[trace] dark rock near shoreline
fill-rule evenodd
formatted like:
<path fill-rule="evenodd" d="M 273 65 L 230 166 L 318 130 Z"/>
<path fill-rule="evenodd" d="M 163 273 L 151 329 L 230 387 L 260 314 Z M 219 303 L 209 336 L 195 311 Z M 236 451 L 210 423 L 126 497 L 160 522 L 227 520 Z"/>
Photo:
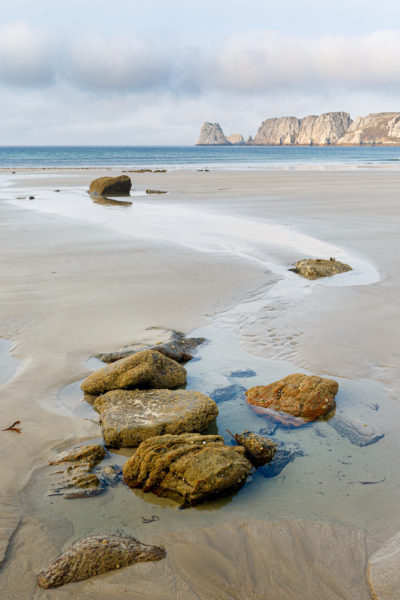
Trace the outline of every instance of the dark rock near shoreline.
<path fill-rule="evenodd" d="M 159 547 L 146 545 L 140 542 L 130 535 L 93 535 L 82 539 L 74 543 L 69 550 L 59 557 L 44 570 L 38 574 L 37 579 L 38 586 L 44 589 L 59 587 L 67 583 L 79 581 L 113 570 L 122 568 L 137 562 L 162 560 L 166 555 L 165 550 Z"/>
<path fill-rule="evenodd" d="M 247 456 L 254 466 L 258 467 L 262 466 L 272 461 L 276 451 L 276 444 L 271 440 L 255 433 L 246 430 L 241 433 L 231 434 L 239 446 L 244 447 Z"/>
<path fill-rule="evenodd" d="M 133 343 L 123 347 L 113 352 L 96 354 L 95 357 L 104 362 L 111 363 L 144 350 L 152 350 L 157 351 L 174 360 L 180 363 L 184 363 L 190 361 L 193 357 L 193 353 L 197 346 L 205 342 L 205 338 L 186 338 L 184 333 L 173 330 L 168 330 L 156 327 L 152 327 L 147 329 L 144 336 Z"/>
<path fill-rule="evenodd" d="M 333 275 L 351 271 L 352 267 L 333 258 L 328 259 L 330 260 L 320 259 L 305 259 L 297 262 L 294 268 L 291 270 L 305 278 L 312 280 L 320 278 L 333 276 Z"/>
<path fill-rule="evenodd" d="M 278 381 L 265 386 L 256 386 L 246 391 L 247 402 L 251 405 L 267 411 L 270 418 L 275 418 L 284 424 L 301 425 L 301 420 L 312 421 L 332 410 L 335 396 L 338 390 L 338 385 L 336 381 L 315 376 L 309 376 L 302 374 L 292 374 Z M 292 417 L 285 423 L 286 414 Z M 299 419 L 298 423 L 292 419 Z"/>
<path fill-rule="evenodd" d="M 132 185 L 131 179 L 126 175 L 122 175 L 117 177 L 102 177 L 92 181 L 89 188 L 89 194 L 96 196 L 129 196 Z"/>
<path fill-rule="evenodd" d="M 150 189 L 146 189 L 146 194 L 165 194 L 168 192 L 166 191 Z"/>
<path fill-rule="evenodd" d="M 384 433 L 378 431 L 370 427 L 358 420 L 336 412 L 335 417 L 327 422 L 341 435 L 341 436 L 347 438 L 351 443 L 360 447 L 373 444 L 377 442 L 384 437 Z"/>
<path fill-rule="evenodd" d="M 169 388 L 173 389 L 186 384 L 186 370 L 177 362 L 168 358 L 159 352 L 151 350 L 145 350 L 126 358 L 119 360 L 96 371 L 90 375 L 82 382 L 81 387 L 85 393 L 92 395 L 99 395 L 111 390 L 137 388 L 145 389 L 152 388 L 158 389 Z"/>
<path fill-rule="evenodd" d="M 185 435 L 167 435 L 150 438 L 140 445 L 135 455 L 126 462 L 123 469 L 125 481 L 131 488 L 142 488 L 144 492 L 152 492 L 158 495 L 171 498 L 184 506 L 195 505 L 203 501 L 231 493 L 243 486 L 252 469 L 252 463 L 246 458 L 244 448 L 237 446 L 226 446 L 222 437 L 215 435 L 183 434 Z"/>
<path fill-rule="evenodd" d="M 113 390 L 96 399 L 93 407 L 101 413 L 100 421 L 106 445 L 110 447 L 135 447 L 148 438 L 165 434 L 179 434 L 189 432 L 203 432 L 218 415 L 218 409 L 214 401 L 197 391 L 175 390 L 153 390 L 141 391 Z"/>

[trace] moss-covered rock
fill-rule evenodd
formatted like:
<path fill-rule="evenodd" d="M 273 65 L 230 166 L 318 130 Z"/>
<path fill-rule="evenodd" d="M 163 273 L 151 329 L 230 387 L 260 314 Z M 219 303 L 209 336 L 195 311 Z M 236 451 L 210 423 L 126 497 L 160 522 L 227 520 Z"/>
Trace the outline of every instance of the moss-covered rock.
<path fill-rule="evenodd" d="M 147 438 L 164 434 L 177 434 L 191 432 L 203 432 L 218 414 L 218 408 L 213 400 L 197 391 L 177 390 L 151 390 L 141 391 L 113 390 L 97 398 L 94 404 L 95 409 L 100 412 L 100 420 L 106 445 L 110 447 L 136 447 Z"/>
<path fill-rule="evenodd" d="M 98 395 L 114 389 L 147 388 L 159 389 L 166 388 L 173 389 L 186 384 L 186 370 L 174 360 L 168 358 L 158 351 L 146 350 L 119 360 L 96 371 L 86 378 L 81 385 L 84 392 L 91 395 Z"/>
<path fill-rule="evenodd" d="M 351 271 L 352 267 L 347 264 L 338 261 L 334 258 L 330 258 L 329 260 L 323 259 L 306 259 L 298 261 L 292 271 L 300 275 L 305 278 L 312 280 L 320 278 L 327 277 L 346 272 Z"/>
<path fill-rule="evenodd" d="M 257 467 L 259 467 L 271 462 L 274 457 L 276 450 L 276 445 L 273 441 L 258 434 L 246 430 L 241 433 L 232 434 L 236 442 L 245 449 L 246 455 L 253 464 Z"/>
<path fill-rule="evenodd" d="M 46 589 L 58 587 L 67 583 L 79 581 L 116 569 L 122 568 L 137 562 L 162 560 L 166 555 L 165 550 L 159 547 L 146 545 L 140 542 L 131 536 L 123 535 L 93 535 L 82 539 L 73 544 L 71 548 L 59 557 L 37 576 L 37 582 L 40 587 Z"/>
<path fill-rule="evenodd" d="M 313 376 L 309 376 L 297 373 L 265 386 L 256 386 L 247 390 L 246 395 L 249 404 L 269 410 L 268 416 L 273 417 L 275 411 L 281 412 L 308 421 L 314 420 L 332 410 L 335 396 L 338 390 L 338 383 L 334 380 Z"/>
<path fill-rule="evenodd" d="M 222 437 L 214 435 L 185 434 L 181 435 L 167 435 L 150 438 L 142 443 L 135 454 L 124 465 L 123 472 L 126 483 L 133 488 L 142 488 L 144 492 L 152 492 L 160 496 L 172 498 L 183 506 L 195 505 L 205 500 L 228 494 L 242 487 L 252 469 L 252 465 L 245 455 L 245 449 L 239 446 L 234 447 L 225 445 Z"/>
<path fill-rule="evenodd" d="M 98 196 L 129 196 L 132 185 L 131 179 L 126 175 L 122 175 L 117 177 L 102 177 L 94 180 L 90 183 L 89 192 L 91 195 Z"/>

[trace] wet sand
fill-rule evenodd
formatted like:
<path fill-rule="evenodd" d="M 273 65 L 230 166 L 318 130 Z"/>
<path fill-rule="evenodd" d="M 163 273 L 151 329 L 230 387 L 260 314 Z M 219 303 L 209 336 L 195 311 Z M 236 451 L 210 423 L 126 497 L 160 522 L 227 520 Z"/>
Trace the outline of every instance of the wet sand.
<path fill-rule="evenodd" d="M 161 527 L 141 524 L 134 512 L 122 522 L 115 497 L 128 504 L 129 489 L 96 498 L 49 506 L 43 496 L 47 462 L 56 450 L 99 436 L 97 423 L 60 410 L 55 398 L 64 386 L 83 377 L 88 370 L 85 361 L 94 352 L 113 349 L 130 342 L 147 326 L 158 325 L 188 331 L 209 324 L 230 329 L 241 339 L 243 350 L 283 364 L 348 380 L 350 390 L 365 379 L 365 390 L 380 403 L 385 403 L 385 427 L 391 410 L 397 414 L 395 368 L 398 362 L 399 262 L 396 250 L 399 218 L 398 190 L 400 178 L 399 172 L 209 172 L 172 171 L 165 174 L 132 174 L 135 189 L 166 189 L 170 194 L 161 198 L 138 197 L 146 206 L 146 216 L 138 212 L 139 223 L 148 226 L 151 214 L 156 229 L 152 239 L 110 227 L 105 211 L 103 223 L 90 221 L 92 215 L 64 215 L 60 208 L 45 213 L 48 192 L 59 189 L 56 200 L 71 189 L 84 188 L 98 172 L 17 173 L 13 187 L 1 189 L 2 305 L 0 336 L 14 342 L 13 354 L 23 361 L 16 375 L 0 388 L 4 427 L 20 418 L 24 433 L 3 432 L 0 437 L 2 474 L 0 538 L 5 553 L 12 530 L 20 523 L 9 547 L 0 582 L 6 598 L 70 598 L 74 588 L 45 592 L 36 590 L 34 574 L 72 540 L 85 532 L 85 512 L 91 512 L 89 531 L 98 520 L 109 528 L 132 529 L 145 542 L 155 539 L 166 544 L 169 557 L 164 565 L 144 565 L 79 584 L 79 598 L 115 598 L 141 577 L 145 577 L 139 598 L 167 598 L 163 582 L 165 576 L 179 598 L 260 598 L 262 591 L 254 586 L 261 567 L 255 559 L 248 562 L 249 540 L 238 531 L 237 522 L 257 518 L 265 528 L 274 527 L 267 519 L 283 503 L 279 532 L 289 540 L 279 551 L 289 565 L 298 509 L 308 515 L 307 540 L 296 553 L 299 566 L 309 564 L 321 541 L 329 540 L 333 558 L 338 560 L 344 546 L 359 549 L 346 556 L 347 571 L 339 590 L 327 580 L 324 569 L 309 573 L 301 590 L 295 570 L 286 570 L 282 579 L 271 561 L 278 549 L 264 543 L 262 564 L 270 563 L 262 581 L 280 598 L 296 598 L 295 587 L 303 599 L 314 598 L 316 581 L 326 581 L 325 598 L 369 598 L 365 580 L 365 556 L 400 528 L 400 515 L 391 497 L 397 487 L 394 461 L 388 459 L 398 443 L 394 426 L 380 443 L 389 464 L 382 465 L 389 487 L 381 495 L 387 499 L 388 510 L 373 506 L 379 492 L 372 492 L 373 503 L 364 511 L 366 487 L 358 499 L 361 509 L 348 512 L 320 510 L 323 505 L 303 499 L 296 507 L 296 461 L 290 468 L 290 495 L 278 494 L 276 485 L 272 487 L 270 511 L 245 500 L 265 491 L 261 483 L 244 488 L 224 514 L 224 506 L 186 511 L 184 516 L 170 507 L 162 507 Z M 312 285 L 294 298 L 282 293 L 268 294 L 281 279 L 281 272 L 272 269 L 302 258 L 296 249 L 272 244 L 266 249 L 256 244 L 244 250 L 246 239 L 238 250 L 224 231 L 224 246 L 196 248 L 183 239 L 177 244 L 176 232 L 191 220 L 171 225 L 171 240 L 157 220 L 157 208 L 163 216 L 170 206 L 213 214 L 227 221 L 231 217 L 273 223 L 304 234 L 343 249 L 376 267 L 380 280 L 364 285 Z M 204 570 L 209 570 L 207 552 L 223 552 L 217 543 L 228 533 L 237 537 L 237 553 L 204 582 L 199 581 L 198 555 L 204 556 Z M 178 544 L 184 544 L 187 572 L 178 572 Z M 133 504 L 138 510 L 154 510 L 151 499 L 138 497 Z M 37 211 L 33 201 L 15 199 L 23 191 L 45 204 Z M 238 563 L 254 567 L 243 570 L 243 586 L 234 578 Z M 104 211 L 126 210 L 113 205 L 95 207 Z M 258 542 L 249 534 L 253 553 Z M 316 476 L 308 474 L 308 486 L 312 486 Z M 350 595 L 356 580 L 358 596 Z M 159 590 L 151 580 L 160 576 Z M 200 539 L 193 547 L 193 530 Z M 368 446 L 362 459 L 368 465 Z M 212 523 L 212 535 L 203 529 Z M 82 203 L 92 201 L 81 193 Z M 225 528 L 223 537 L 218 536 L 219 527 Z M 259 259 L 268 250 L 268 261 Z M 214 583 L 221 592 L 215 597 Z"/>

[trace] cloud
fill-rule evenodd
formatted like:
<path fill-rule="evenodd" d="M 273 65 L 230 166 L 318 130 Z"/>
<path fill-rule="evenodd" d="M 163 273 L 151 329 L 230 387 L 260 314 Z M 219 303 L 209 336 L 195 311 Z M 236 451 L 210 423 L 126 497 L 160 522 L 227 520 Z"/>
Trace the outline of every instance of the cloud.
<path fill-rule="evenodd" d="M 356 37 L 337 35 L 330 35 L 317 38 L 310 38 L 283 35 L 266 31 L 252 31 L 230 37 L 222 43 L 215 56 L 212 68 L 212 78 L 214 86 L 231 92 L 246 93 L 250 94 L 267 92 L 285 88 L 289 90 L 323 88 L 370 89 L 384 85 L 400 87 L 400 31 L 384 31 Z"/>
<path fill-rule="evenodd" d="M 51 36 L 45 31 L 33 28 L 23 21 L 17 21 L 0 27 L 0 81 L 12 85 L 32 87 L 47 85 L 53 80 L 55 71 L 54 52 Z"/>
<path fill-rule="evenodd" d="M 70 77 L 75 84 L 86 89 L 108 91 L 147 90 L 159 87 L 169 87 L 172 75 L 172 64 L 167 52 L 155 48 L 149 41 L 134 34 L 130 37 L 124 36 L 106 36 L 101 33 L 94 33 L 90 35 L 75 41 L 70 47 L 69 55 Z"/>

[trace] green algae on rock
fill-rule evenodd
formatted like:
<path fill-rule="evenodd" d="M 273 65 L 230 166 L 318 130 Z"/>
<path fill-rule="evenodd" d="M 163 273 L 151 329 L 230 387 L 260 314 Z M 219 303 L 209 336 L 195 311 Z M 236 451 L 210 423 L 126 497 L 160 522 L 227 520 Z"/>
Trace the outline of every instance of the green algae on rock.
<path fill-rule="evenodd" d="M 312 421 L 332 410 L 335 396 L 338 390 L 338 383 L 333 380 L 312 375 L 308 376 L 303 374 L 295 373 L 268 385 L 252 387 L 246 391 L 247 402 L 252 405 L 269 411 L 267 415 L 273 418 L 276 410 L 278 418 L 280 412 L 285 413 L 293 417 L 303 419 L 307 421 Z"/>
<path fill-rule="evenodd" d="M 268 463 L 271 462 L 274 457 L 276 450 L 276 444 L 271 440 L 261 435 L 246 430 L 241 433 L 231 434 L 239 446 L 241 446 L 246 450 L 246 455 L 253 464 L 257 467 L 263 466 Z"/>
<path fill-rule="evenodd" d="M 126 175 L 122 175 L 117 177 L 109 177 L 107 176 L 95 179 L 90 183 L 89 192 L 91 195 L 98 196 L 129 196 L 132 185 L 131 179 Z"/>
<path fill-rule="evenodd" d="M 334 258 L 330 258 L 329 260 L 323 259 L 306 259 L 298 261 L 292 271 L 300 275 L 305 278 L 312 280 L 320 278 L 333 276 L 333 275 L 351 271 L 352 267 L 347 264 L 338 261 Z"/>
<path fill-rule="evenodd" d="M 144 492 L 152 492 L 160 496 L 172 498 L 183 506 L 193 506 L 203 501 L 231 493 L 241 488 L 244 484 L 253 467 L 250 461 L 246 458 L 244 448 L 237 446 L 226 446 L 222 437 L 217 435 L 184 434 L 180 435 L 167 435 L 150 438 L 140 445 L 135 455 L 128 459 L 123 468 L 124 479 L 131 488 L 142 488 Z"/>
<path fill-rule="evenodd" d="M 159 352 L 151 350 L 145 350 L 117 361 L 98 370 L 91 374 L 82 382 L 81 386 L 84 392 L 91 395 L 99 395 L 115 389 L 143 388 L 148 389 L 178 388 L 186 383 L 186 370 L 174 360 L 168 358 Z"/>
<path fill-rule="evenodd" d="M 136 447 L 147 438 L 164 434 L 175 434 L 204 431 L 218 415 L 218 408 L 213 400 L 200 392 L 184 390 L 161 390 L 113 390 L 97 398 L 93 407 L 101 414 L 100 421 L 106 445 L 110 447 Z"/>
<path fill-rule="evenodd" d="M 38 586 L 45 589 L 58 587 L 71 582 L 80 581 L 115 569 L 119 569 L 138 562 L 149 561 L 157 561 L 165 558 L 166 554 L 164 548 L 143 544 L 130 535 L 93 535 L 82 539 L 74 543 L 71 548 L 38 574 L 37 579 Z"/>

